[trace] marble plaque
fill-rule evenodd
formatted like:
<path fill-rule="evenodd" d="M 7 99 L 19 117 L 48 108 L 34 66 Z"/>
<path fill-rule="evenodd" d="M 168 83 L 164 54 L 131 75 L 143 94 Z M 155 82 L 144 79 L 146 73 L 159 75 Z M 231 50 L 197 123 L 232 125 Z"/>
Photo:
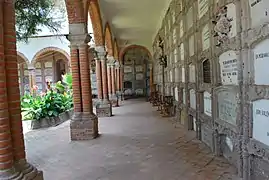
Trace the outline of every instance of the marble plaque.
<path fill-rule="evenodd" d="M 192 35 L 189 39 L 189 56 L 193 56 L 194 54 L 194 35 Z"/>
<path fill-rule="evenodd" d="M 201 140 L 212 149 L 213 145 L 213 138 L 212 133 L 213 135 L 211 128 L 204 124 L 202 124 L 201 129 Z"/>
<path fill-rule="evenodd" d="M 235 51 L 228 51 L 219 56 L 219 61 L 220 65 L 221 75 L 222 84 L 225 85 L 238 85 L 238 63 L 239 57 Z"/>
<path fill-rule="evenodd" d="M 190 66 L 189 64 L 189 82 L 194 83 L 196 82 L 196 78 L 195 74 L 196 76 L 195 71 L 195 66 L 191 64 Z"/>
<path fill-rule="evenodd" d="M 178 49 L 176 47 L 174 50 L 174 62 L 177 63 L 179 61 L 178 56 Z"/>
<path fill-rule="evenodd" d="M 269 39 L 266 39 L 260 43 L 253 49 L 254 53 L 254 78 L 255 84 L 260 85 L 269 85 L 269 78 L 265 78 L 268 77 L 269 77 L 269 73 L 268 69 L 269 65 Z"/>
<path fill-rule="evenodd" d="M 138 73 L 140 74 L 136 74 L 136 80 L 143 80 L 144 78 L 144 74 L 142 73 Z"/>
<path fill-rule="evenodd" d="M 193 15 L 193 9 L 194 8 L 190 7 L 187 13 L 187 29 L 190 29 L 193 25 L 193 18 L 194 20 Z"/>
<path fill-rule="evenodd" d="M 262 100 L 258 100 L 253 102 L 253 111 L 252 109 L 253 117 L 253 138 L 269 146 L 269 128 L 268 130 L 269 124 L 269 100 L 263 99 Z"/>
<path fill-rule="evenodd" d="M 50 61 L 48 62 L 43 63 L 45 64 L 45 68 L 52 68 L 53 66 L 53 62 Z"/>
<path fill-rule="evenodd" d="M 124 73 L 132 73 L 133 72 L 133 68 L 130 66 L 124 66 Z"/>
<path fill-rule="evenodd" d="M 170 70 L 170 82 L 174 82 L 174 75 L 173 70 Z"/>
<path fill-rule="evenodd" d="M 180 51 L 181 57 L 180 55 L 181 61 L 183 61 L 185 60 L 185 52 L 184 45 L 185 44 L 181 43 L 180 47 Z"/>
<path fill-rule="evenodd" d="M 199 19 L 203 17 L 207 12 L 209 7 L 208 6 L 208 0 L 198 0 L 198 17 Z"/>
<path fill-rule="evenodd" d="M 36 69 L 40 69 L 41 68 L 41 64 L 42 63 L 39 62 L 35 63 L 35 67 Z"/>
<path fill-rule="evenodd" d="M 35 74 L 38 75 L 42 75 L 42 73 L 41 69 L 35 69 Z"/>
<path fill-rule="evenodd" d="M 267 0 L 249 0 L 250 9 L 251 13 L 252 27 L 254 27 L 262 24 L 268 22 L 269 14 L 269 1 Z"/>
<path fill-rule="evenodd" d="M 183 101 L 183 104 L 187 105 L 186 104 L 186 91 L 187 90 L 183 89 L 182 97 Z"/>
<path fill-rule="evenodd" d="M 180 82 L 180 73 L 178 68 L 175 68 L 175 82 Z"/>
<path fill-rule="evenodd" d="M 141 66 L 136 66 L 135 68 L 136 72 L 143 72 L 143 66 L 139 65 Z"/>
<path fill-rule="evenodd" d="M 196 131 L 197 131 L 196 119 L 197 118 L 193 117 L 193 130 Z"/>
<path fill-rule="evenodd" d="M 144 90 L 142 89 L 136 89 L 135 91 L 136 95 L 143 95 L 144 94 Z"/>
<path fill-rule="evenodd" d="M 209 26 L 208 24 L 204 26 L 202 30 L 202 44 L 203 50 L 207 50 L 210 46 L 210 35 Z"/>
<path fill-rule="evenodd" d="M 203 96 L 204 102 L 204 114 L 209 115 L 207 116 L 212 116 L 212 98 L 211 94 L 206 91 L 203 93 L 204 98 Z"/>
<path fill-rule="evenodd" d="M 182 74 L 181 79 L 182 77 L 182 82 L 185 82 L 185 69 L 186 68 L 182 67 Z"/>
<path fill-rule="evenodd" d="M 132 95 L 132 89 L 127 89 L 124 91 L 124 95 Z"/>
<path fill-rule="evenodd" d="M 36 76 L 36 83 L 42 83 L 42 77 L 40 76 Z"/>
<path fill-rule="evenodd" d="M 49 69 L 45 69 L 45 73 L 46 77 L 47 75 L 51 75 L 52 76 L 53 75 L 53 71 L 52 68 L 47 68 Z"/>
<path fill-rule="evenodd" d="M 184 31 L 183 20 L 180 20 L 179 29 L 180 27 L 180 37 L 183 37 L 184 33 Z"/>
<path fill-rule="evenodd" d="M 191 89 L 189 93 L 190 93 L 190 106 L 192 109 L 196 109 L 196 91 L 193 89 Z"/>
<path fill-rule="evenodd" d="M 218 115 L 219 119 L 224 121 L 233 125 L 236 125 L 237 111 L 237 100 L 236 102 L 237 97 L 236 93 L 235 93 L 228 91 L 222 91 L 217 94 L 218 99 Z"/>
<path fill-rule="evenodd" d="M 133 74 L 130 73 L 126 74 L 125 72 L 124 77 L 124 81 L 131 81 L 133 77 Z"/>
<path fill-rule="evenodd" d="M 178 87 L 175 87 L 174 90 L 175 96 L 175 100 L 178 101 L 179 101 L 178 91 Z"/>

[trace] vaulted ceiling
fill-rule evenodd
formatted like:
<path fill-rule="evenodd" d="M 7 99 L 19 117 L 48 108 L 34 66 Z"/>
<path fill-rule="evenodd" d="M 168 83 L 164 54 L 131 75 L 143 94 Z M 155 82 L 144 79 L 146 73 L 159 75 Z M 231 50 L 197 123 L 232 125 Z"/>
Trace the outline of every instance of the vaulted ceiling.
<path fill-rule="evenodd" d="M 161 25 L 162 19 L 166 11 L 171 0 L 99 0 L 100 9 L 105 18 L 105 20 L 109 22 L 113 33 L 117 37 L 120 46 L 124 46 L 128 45 L 133 44 L 141 45 L 151 49 L 152 45 L 152 39 L 156 36 L 157 30 Z"/>

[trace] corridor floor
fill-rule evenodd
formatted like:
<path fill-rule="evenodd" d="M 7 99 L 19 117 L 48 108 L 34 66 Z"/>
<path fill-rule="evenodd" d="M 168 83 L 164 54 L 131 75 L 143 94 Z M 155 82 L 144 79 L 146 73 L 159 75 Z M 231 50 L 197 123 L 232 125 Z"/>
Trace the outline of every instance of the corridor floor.
<path fill-rule="evenodd" d="M 193 134 L 185 131 L 181 128 L 175 128 L 168 119 L 160 118 L 159 115 L 151 105 L 141 100 L 133 100 L 125 102 L 123 106 L 114 109 L 114 116 L 110 118 L 100 118 L 99 120 L 101 137 L 95 140 L 80 142 L 70 142 L 69 137 L 69 121 L 57 127 L 36 131 L 29 132 L 25 135 L 26 147 L 28 161 L 43 171 L 45 180 L 221 180 L 236 179 L 234 168 L 229 165 L 224 159 L 214 157 L 206 146 L 194 138 Z"/>

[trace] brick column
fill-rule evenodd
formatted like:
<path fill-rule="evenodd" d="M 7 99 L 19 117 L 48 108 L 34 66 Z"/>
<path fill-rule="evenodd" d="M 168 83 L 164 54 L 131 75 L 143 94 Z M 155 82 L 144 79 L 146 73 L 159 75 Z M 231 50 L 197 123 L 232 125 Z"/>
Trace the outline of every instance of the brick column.
<path fill-rule="evenodd" d="M 120 70 L 119 68 L 120 72 L 120 77 L 119 75 L 120 79 L 120 83 L 119 81 L 121 95 L 121 99 L 123 102 L 124 98 L 123 99 L 124 92 L 123 94 L 124 86 L 124 68 L 122 64 L 120 64 Z"/>
<path fill-rule="evenodd" d="M 108 86 L 108 90 L 109 98 L 113 97 L 112 96 L 112 70 L 110 62 L 107 67 L 107 73 L 108 71 L 107 76 Z"/>
<path fill-rule="evenodd" d="M 115 96 L 116 94 L 116 77 L 115 68 L 115 64 L 114 62 L 111 66 L 111 85 L 112 89 L 111 93 L 112 91 L 112 96 Z"/>
<path fill-rule="evenodd" d="M 96 73 L 97 85 L 98 95 L 98 99 L 101 100 L 103 99 L 103 92 L 102 77 L 101 62 L 97 57 L 96 60 Z"/>
<path fill-rule="evenodd" d="M 82 106 L 80 81 L 80 72 L 79 57 L 79 53 L 78 46 L 75 44 L 71 44 L 70 50 L 71 52 L 71 66 L 72 78 L 73 96 L 74 112 L 74 116 L 73 118 L 79 117 L 80 112 L 82 112 Z"/>
<path fill-rule="evenodd" d="M 79 45 L 79 60 L 80 72 L 81 90 L 82 108 L 82 112 L 88 114 L 93 114 L 92 97 L 91 81 L 90 74 L 88 54 L 88 45 L 83 43 L 84 44 Z"/>
<path fill-rule="evenodd" d="M 98 120 L 97 116 L 93 113 L 92 96 L 91 82 L 90 73 L 89 54 L 89 49 L 87 44 L 91 39 L 88 33 L 84 34 L 76 34 L 72 35 L 72 32 L 76 33 L 78 28 L 84 29 L 84 24 L 77 24 L 77 27 L 73 26 L 70 26 L 70 30 L 71 34 L 68 38 L 71 43 L 71 62 L 73 82 L 73 90 L 74 110 L 74 114 L 70 122 L 70 134 L 71 140 L 89 140 L 98 137 Z"/>
<path fill-rule="evenodd" d="M 112 116 L 112 106 L 109 99 L 108 88 L 108 80 L 107 65 L 106 52 L 104 47 L 103 46 L 100 46 L 95 48 L 96 52 L 97 50 L 98 58 L 100 59 L 101 63 L 101 67 L 102 85 L 103 99 L 96 107 L 96 113 L 98 117 L 108 117 Z"/>
<path fill-rule="evenodd" d="M 20 93 L 18 79 L 18 68 L 17 59 L 16 42 L 15 19 L 14 1 L 0 1 L 0 29 L 4 30 L 0 33 L 0 101 L 0 127 L 1 131 L 0 136 L 0 179 L 25 179 L 30 180 L 43 179 L 43 175 L 42 172 L 38 172 L 36 168 L 26 162 L 24 141 L 22 129 L 22 122 L 20 102 Z"/>
<path fill-rule="evenodd" d="M 116 74 L 116 92 L 119 93 L 120 89 L 120 67 L 119 62 L 116 62 L 115 68 Z"/>

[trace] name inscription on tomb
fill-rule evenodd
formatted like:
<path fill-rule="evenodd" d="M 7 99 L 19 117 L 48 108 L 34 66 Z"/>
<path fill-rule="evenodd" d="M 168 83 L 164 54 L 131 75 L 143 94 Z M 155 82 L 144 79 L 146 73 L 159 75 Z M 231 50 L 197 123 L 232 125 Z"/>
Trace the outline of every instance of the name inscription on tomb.
<path fill-rule="evenodd" d="M 269 51 L 268 53 L 269 40 L 267 39 L 258 44 L 254 49 L 254 78 L 255 84 L 260 85 L 269 85 L 269 78 L 264 78 L 269 76 L 268 65 L 269 67 Z"/>
<path fill-rule="evenodd" d="M 269 109 L 266 107 L 269 107 L 269 100 L 263 99 L 264 100 L 260 100 L 253 102 L 253 124 L 253 138 L 267 145 L 269 145 L 269 129 L 266 127 L 269 127 Z"/>
<path fill-rule="evenodd" d="M 194 109 L 196 109 L 196 93 L 194 89 L 191 89 L 190 92 L 190 107 Z"/>
<path fill-rule="evenodd" d="M 269 1 L 267 0 L 249 0 L 249 2 L 251 13 L 252 26 L 262 25 L 260 24 L 267 22 L 269 17 Z"/>
<path fill-rule="evenodd" d="M 236 51 L 230 51 L 223 53 L 219 58 L 220 67 L 221 71 L 221 80 L 223 85 L 237 85 L 238 83 L 238 55 L 234 52 Z"/>
<path fill-rule="evenodd" d="M 209 115 L 207 116 L 212 116 L 212 98 L 210 93 L 206 92 L 204 92 L 204 114 Z"/>
<path fill-rule="evenodd" d="M 219 119 L 227 122 L 231 124 L 236 125 L 237 109 L 237 104 L 236 100 L 237 98 L 235 93 L 227 91 L 223 91 L 218 93 L 218 115 Z"/>

